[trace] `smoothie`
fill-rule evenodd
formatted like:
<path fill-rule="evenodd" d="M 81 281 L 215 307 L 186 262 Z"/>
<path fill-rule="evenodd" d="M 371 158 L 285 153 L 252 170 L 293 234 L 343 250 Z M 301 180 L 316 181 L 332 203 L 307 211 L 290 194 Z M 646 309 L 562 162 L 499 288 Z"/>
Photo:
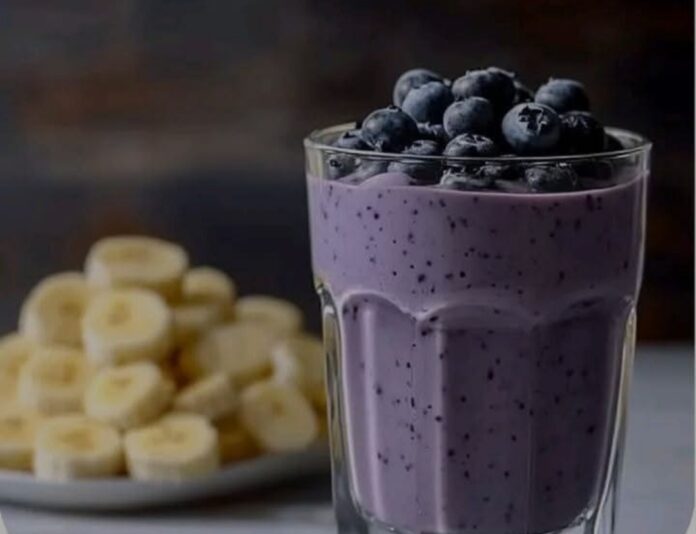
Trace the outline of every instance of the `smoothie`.
<path fill-rule="evenodd" d="M 511 72 L 495 67 L 468 71 L 453 82 L 431 70 L 415 69 L 405 72 L 394 85 L 393 104 L 373 111 L 358 123 L 317 131 L 307 141 L 307 177 L 314 276 L 323 307 L 329 378 L 335 499 L 340 534 L 612 534 L 627 378 L 632 363 L 635 317 L 643 260 L 645 194 L 649 163 L 649 142 L 634 133 L 604 127 L 592 112 L 585 87 L 576 80 L 551 78 L 533 93 Z"/>
<path fill-rule="evenodd" d="M 637 298 L 641 235 L 642 177 L 638 177 L 604 190 L 547 195 L 480 194 L 427 187 L 366 187 L 308 178 L 314 267 L 318 283 L 333 297 L 340 334 L 340 366 L 348 471 L 355 503 L 369 518 L 411 532 L 479 532 L 509 534 L 550 532 L 566 527 L 592 512 L 600 496 L 612 439 L 626 325 Z"/>

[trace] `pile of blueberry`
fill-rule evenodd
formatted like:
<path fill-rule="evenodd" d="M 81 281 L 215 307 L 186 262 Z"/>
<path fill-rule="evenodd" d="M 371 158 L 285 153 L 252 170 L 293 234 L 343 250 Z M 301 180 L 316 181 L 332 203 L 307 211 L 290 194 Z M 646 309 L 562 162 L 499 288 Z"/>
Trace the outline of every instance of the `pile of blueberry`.
<path fill-rule="evenodd" d="M 403 154 L 399 161 L 358 159 L 347 154 L 335 153 L 328 160 L 331 178 L 347 177 L 356 182 L 383 172 L 402 172 L 410 176 L 414 184 L 440 184 L 444 187 L 466 190 L 501 190 L 515 192 L 546 192 L 569 191 L 596 185 L 607 174 L 591 170 L 588 177 L 585 168 L 580 179 L 575 165 L 565 164 L 522 165 L 504 162 L 505 156 L 537 156 L 587 154 L 622 149 L 621 143 L 605 131 L 604 127 L 589 111 L 589 100 L 583 84 L 571 79 L 550 79 L 533 93 L 510 72 L 496 67 L 469 71 L 453 82 L 427 69 L 410 69 L 398 78 L 393 91 L 393 105 L 372 112 L 353 130 L 344 132 L 333 144 L 339 148 Z M 446 157 L 504 158 L 476 165 L 458 165 Z M 426 161 L 408 157 L 445 156 L 443 160 Z"/>

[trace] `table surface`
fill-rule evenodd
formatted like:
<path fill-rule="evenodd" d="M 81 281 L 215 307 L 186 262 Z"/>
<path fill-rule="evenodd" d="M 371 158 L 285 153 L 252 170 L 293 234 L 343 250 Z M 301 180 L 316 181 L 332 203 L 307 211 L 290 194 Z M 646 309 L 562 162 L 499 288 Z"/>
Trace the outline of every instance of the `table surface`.
<path fill-rule="evenodd" d="M 694 468 L 693 462 L 694 428 L 693 348 L 686 346 L 643 346 L 638 350 L 632 389 L 618 534 L 682 534 L 688 525 L 694 500 L 693 490 Z M 289 485 L 248 495 L 178 508 L 123 514 L 87 514 L 65 513 L 29 509 L 0 504 L 0 511 L 10 534 L 236 534 L 326 534 L 335 532 L 330 501 L 329 477 L 325 476 L 299 480 Z"/>

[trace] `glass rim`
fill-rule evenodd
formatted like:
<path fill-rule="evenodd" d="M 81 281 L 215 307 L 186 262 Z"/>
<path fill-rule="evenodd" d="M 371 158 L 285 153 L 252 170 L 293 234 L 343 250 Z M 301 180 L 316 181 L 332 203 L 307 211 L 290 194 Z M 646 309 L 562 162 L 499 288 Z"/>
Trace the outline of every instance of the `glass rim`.
<path fill-rule="evenodd" d="M 652 143 L 648 138 L 629 130 L 613 127 L 606 127 L 605 131 L 611 134 L 623 138 L 630 138 L 635 142 L 635 146 L 609 151 L 605 151 L 586 154 L 551 155 L 529 156 L 494 156 L 490 157 L 474 156 L 416 155 L 399 153 L 340 148 L 325 143 L 322 138 L 330 134 L 338 134 L 355 128 L 357 124 L 354 122 L 350 122 L 313 130 L 303 141 L 305 149 L 310 149 L 337 154 L 342 154 L 376 160 L 442 161 L 468 163 L 553 163 L 603 159 L 613 159 L 626 157 L 649 152 L 652 147 Z"/>

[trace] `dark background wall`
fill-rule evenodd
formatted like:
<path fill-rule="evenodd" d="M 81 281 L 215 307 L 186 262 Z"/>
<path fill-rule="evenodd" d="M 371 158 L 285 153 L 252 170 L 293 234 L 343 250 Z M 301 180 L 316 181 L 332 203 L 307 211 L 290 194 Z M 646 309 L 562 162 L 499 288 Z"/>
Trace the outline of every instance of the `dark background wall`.
<path fill-rule="evenodd" d="M 155 232 L 185 242 L 198 262 L 214 262 L 233 271 L 245 291 L 272 291 L 296 299 L 316 318 L 307 251 L 301 138 L 313 128 L 357 118 L 387 102 L 394 78 L 405 68 L 425 65 L 454 77 L 470 68 L 495 64 L 517 71 L 534 87 L 551 75 L 577 77 L 588 86 L 596 113 L 607 123 L 637 130 L 655 141 L 646 269 L 640 316 L 640 334 L 643 339 L 691 339 L 693 320 L 693 2 L 678 0 L 590 0 L 578 1 L 504 0 L 358 0 L 329 2 L 325 0 L 125 0 L 111 3 L 82 0 L 5 0 L 0 3 L 0 296 L 0 321 L 9 328 L 22 294 L 39 276 L 58 269 L 79 267 L 86 248 L 95 237 L 117 231 Z"/>

